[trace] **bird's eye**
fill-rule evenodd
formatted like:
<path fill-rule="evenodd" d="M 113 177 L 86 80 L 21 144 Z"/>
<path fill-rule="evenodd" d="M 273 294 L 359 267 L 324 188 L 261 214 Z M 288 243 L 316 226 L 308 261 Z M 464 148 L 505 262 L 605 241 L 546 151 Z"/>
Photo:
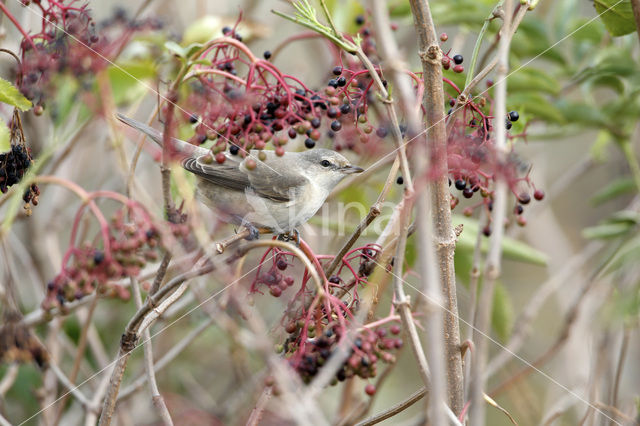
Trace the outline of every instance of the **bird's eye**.
<path fill-rule="evenodd" d="M 322 165 L 320 166 L 327 167 L 331 166 L 331 162 L 325 159 L 326 160 L 322 160 L 320 164 Z"/>

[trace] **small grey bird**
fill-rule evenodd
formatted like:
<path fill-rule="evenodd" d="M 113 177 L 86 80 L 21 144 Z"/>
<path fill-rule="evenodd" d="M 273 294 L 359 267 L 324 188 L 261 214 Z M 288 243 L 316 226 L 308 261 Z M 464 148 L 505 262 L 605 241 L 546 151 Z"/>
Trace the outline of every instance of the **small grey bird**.
<path fill-rule="evenodd" d="M 225 153 L 226 159 L 223 165 L 213 161 L 209 150 L 178 139 L 172 138 L 173 148 L 182 158 L 182 166 L 197 176 L 196 196 L 205 204 L 218 213 L 223 221 L 245 226 L 250 230 L 253 238 L 257 237 L 259 228 L 266 228 L 277 234 L 289 233 L 306 222 L 319 210 L 334 187 L 348 175 L 363 172 L 362 168 L 353 165 L 342 155 L 329 149 L 315 149 L 302 152 L 287 152 L 279 158 L 274 151 L 262 151 L 267 155 L 264 161 L 257 160 L 259 150 L 251 150 L 249 158 L 255 159 L 256 166 L 252 171 L 246 168 L 246 159 Z M 119 120 L 149 136 L 153 141 L 162 146 L 163 141 L 162 132 L 118 113 Z"/>

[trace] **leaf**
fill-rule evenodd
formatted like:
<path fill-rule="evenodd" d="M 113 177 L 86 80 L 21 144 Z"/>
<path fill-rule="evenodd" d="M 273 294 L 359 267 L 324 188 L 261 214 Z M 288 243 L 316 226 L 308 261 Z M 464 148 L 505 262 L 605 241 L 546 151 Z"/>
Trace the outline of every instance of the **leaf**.
<path fill-rule="evenodd" d="M 623 80 L 616 76 L 605 75 L 603 76 L 599 76 L 594 79 L 591 84 L 594 88 L 601 87 L 606 87 L 610 88 L 615 91 L 620 95 L 624 93 L 625 86 L 624 85 Z"/>
<path fill-rule="evenodd" d="M 0 102 L 6 103 L 19 109 L 23 111 L 29 110 L 32 106 L 32 104 L 13 84 L 6 80 L 0 77 Z"/>
<path fill-rule="evenodd" d="M 503 238 L 502 248 L 504 257 L 515 260 L 541 266 L 545 266 L 548 260 L 547 255 L 532 247 L 520 241 L 507 237 Z M 456 251 L 461 250 L 473 251 L 474 249 L 476 240 L 480 227 L 477 220 L 460 215 L 454 215 L 453 218 L 454 227 L 462 223 L 464 227 L 462 232 L 458 239 L 456 246 Z M 488 247 L 488 238 L 483 238 L 481 245 L 481 251 L 486 254 Z"/>
<path fill-rule="evenodd" d="M 10 137 L 10 130 L 4 120 L 0 119 L 0 152 L 5 152 L 11 150 Z"/>
<path fill-rule="evenodd" d="M 619 196 L 634 193 L 636 190 L 636 186 L 634 180 L 629 177 L 617 179 L 610 183 L 604 188 L 591 197 L 590 202 L 595 206 L 602 204 Z"/>
<path fill-rule="evenodd" d="M 630 0 L 594 0 L 594 6 L 605 26 L 611 35 L 615 37 L 622 36 L 636 31 L 636 29 L 633 12 Z"/>
<path fill-rule="evenodd" d="M 589 105 L 582 103 L 562 100 L 557 104 L 562 113 L 562 114 L 567 122 L 574 123 L 581 123 L 593 127 L 605 127 L 610 123 L 606 115 L 602 113 L 601 108 L 602 107 Z"/>
<path fill-rule="evenodd" d="M 149 59 L 134 59 L 120 62 L 115 66 L 110 66 L 107 72 L 112 88 L 114 100 L 117 105 L 133 102 L 138 99 L 148 91 L 148 87 L 142 82 L 156 76 L 156 65 Z"/>
<path fill-rule="evenodd" d="M 508 81 L 508 90 L 511 92 L 542 92 L 552 94 L 557 94 L 560 90 L 560 86 L 557 79 L 553 78 L 542 70 L 533 68 L 522 68 L 510 75 Z"/>
<path fill-rule="evenodd" d="M 623 222 L 617 223 L 606 223 L 598 225 L 591 227 L 585 228 L 582 232 L 583 237 L 587 239 L 604 239 L 617 237 L 623 235 L 629 231 L 633 226 L 635 225 Z"/>
<path fill-rule="evenodd" d="M 619 248 L 606 268 L 606 272 L 612 272 L 621 268 L 627 265 L 637 266 L 640 259 L 640 236 L 637 236 L 626 242 Z"/>
<path fill-rule="evenodd" d="M 181 58 L 185 59 L 187 55 L 186 54 L 186 50 L 181 46 L 177 43 L 172 41 L 169 41 L 165 42 L 164 46 L 168 51 Z"/>
<path fill-rule="evenodd" d="M 510 334 L 512 328 L 514 315 L 513 304 L 508 293 L 503 285 L 499 282 L 497 282 L 495 288 L 493 297 L 492 320 L 492 325 L 498 337 L 503 341 L 507 340 Z"/>

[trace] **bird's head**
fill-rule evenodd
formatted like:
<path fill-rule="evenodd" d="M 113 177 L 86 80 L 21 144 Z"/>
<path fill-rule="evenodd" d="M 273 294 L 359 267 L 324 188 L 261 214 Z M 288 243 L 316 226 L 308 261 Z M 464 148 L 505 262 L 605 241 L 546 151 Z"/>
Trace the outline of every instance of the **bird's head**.
<path fill-rule="evenodd" d="M 304 173 L 317 184 L 327 187 L 330 190 L 345 177 L 351 174 L 360 173 L 364 171 L 362 168 L 352 165 L 347 158 L 337 152 L 326 149 L 313 149 L 299 154 L 300 164 L 304 169 Z"/>

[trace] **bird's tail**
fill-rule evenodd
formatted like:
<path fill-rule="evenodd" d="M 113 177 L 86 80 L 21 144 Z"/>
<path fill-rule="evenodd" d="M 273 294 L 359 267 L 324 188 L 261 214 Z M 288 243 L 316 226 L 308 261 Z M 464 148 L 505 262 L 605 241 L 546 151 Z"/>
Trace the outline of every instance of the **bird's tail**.
<path fill-rule="evenodd" d="M 117 117 L 120 121 L 137 130 L 147 135 L 152 140 L 160 146 L 163 146 L 163 133 L 141 122 L 119 113 L 117 113 Z M 203 154 L 199 151 L 203 150 L 205 154 L 207 151 L 193 145 L 185 141 L 175 138 L 171 138 L 171 147 L 175 154 L 182 156 L 191 156 L 195 154 Z"/>

